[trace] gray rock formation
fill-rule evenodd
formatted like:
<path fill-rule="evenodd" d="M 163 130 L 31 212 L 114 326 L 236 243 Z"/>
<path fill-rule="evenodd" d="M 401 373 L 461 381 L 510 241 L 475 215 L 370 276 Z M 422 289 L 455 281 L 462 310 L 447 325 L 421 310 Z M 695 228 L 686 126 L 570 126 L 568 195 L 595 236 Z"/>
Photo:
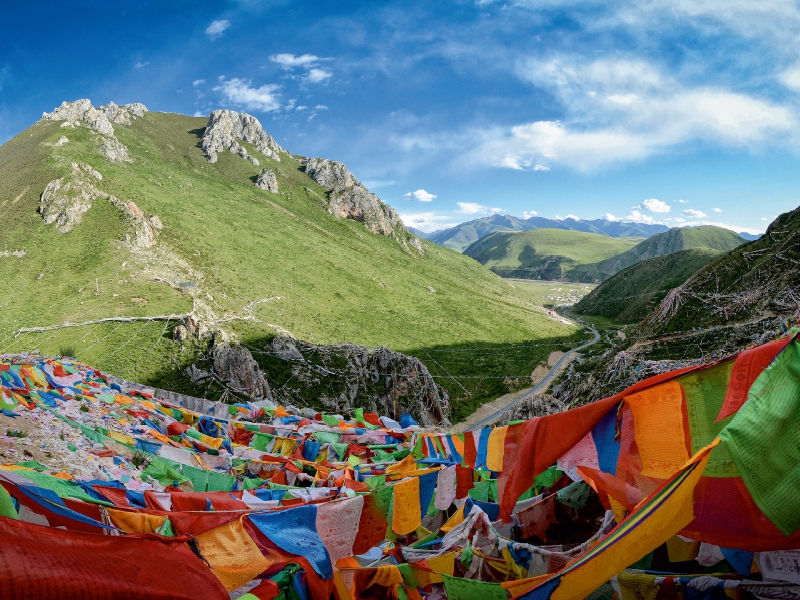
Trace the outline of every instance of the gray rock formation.
<path fill-rule="evenodd" d="M 291 379 L 281 389 L 281 396 L 298 404 L 306 404 L 312 399 L 327 411 L 348 413 L 358 407 L 397 419 L 408 411 L 423 427 L 449 426 L 448 394 L 436 384 L 424 364 L 415 357 L 408 356 L 385 347 L 372 348 L 350 344 L 319 346 L 301 342 L 285 336 L 277 336 L 270 342 L 269 353 L 281 360 L 291 363 Z"/>
<path fill-rule="evenodd" d="M 261 189 L 266 190 L 272 193 L 277 194 L 279 191 L 277 179 L 273 170 L 269 169 L 262 169 L 258 176 L 255 186 Z"/>
<path fill-rule="evenodd" d="M 109 137 L 104 140 L 100 147 L 101 154 L 109 160 L 113 162 L 132 162 L 127 150 L 127 147 L 116 139 L 116 137 Z"/>
<path fill-rule="evenodd" d="M 212 348 L 210 356 L 213 373 L 225 382 L 233 391 L 248 395 L 253 398 L 272 400 L 272 394 L 267 380 L 249 350 L 243 346 L 237 345 L 232 346 L 227 342 L 215 343 Z"/>
<path fill-rule="evenodd" d="M 345 165 L 339 162 L 320 158 L 311 158 L 305 165 L 306 174 L 328 191 L 327 211 L 334 216 L 362 222 L 369 231 L 409 242 L 420 250 L 422 246 L 403 224 L 397 212 L 382 201 L 350 173 Z"/>
<path fill-rule="evenodd" d="M 133 119 L 143 115 L 147 110 L 143 104 L 138 103 L 119 106 L 112 102 L 107 105 L 95 108 L 88 99 L 82 99 L 71 102 L 65 101 L 51 113 L 42 113 L 42 121 L 64 121 L 62 127 L 66 126 L 74 128 L 83 124 L 93 130 L 97 131 L 104 138 L 99 151 L 109 160 L 119 162 L 132 162 L 126 148 L 116 137 L 112 123 L 120 125 L 129 125 Z"/>
<path fill-rule="evenodd" d="M 259 121 L 254 117 L 245 113 L 240 113 L 230 110 L 221 109 L 213 111 L 209 116 L 206 129 L 203 136 L 202 147 L 210 163 L 216 163 L 218 154 L 226 149 L 259 166 L 258 160 L 249 154 L 245 148 L 239 144 L 239 140 L 256 145 L 256 150 L 280 163 L 280 153 L 287 153 L 275 141 L 272 137 L 266 134 Z"/>
<path fill-rule="evenodd" d="M 513 421 L 530 419 L 560 412 L 566 409 L 566 405 L 561 401 L 547 394 L 538 394 L 523 401 L 502 415 L 501 417 L 495 424 L 499 426 L 505 425 Z"/>
<path fill-rule="evenodd" d="M 97 186 L 102 180 L 102 175 L 85 162 L 71 163 L 70 173 L 47 184 L 41 196 L 39 211 L 46 224 L 55 223 L 60 232 L 67 233 L 82 221 L 83 214 L 90 209 L 94 201 L 100 198 L 107 198 L 110 203 L 122 211 L 133 228 L 133 235 L 128 234 L 128 241 L 141 249 L 155 245 L 156 230 L 162 227 L 160 219 L 154 216 L 147 217 L 132 201 L 119 199 L 101 190 Z"/>
<path fill-rule="evenodd" d="M 40 213 L 47 224 L 55 223 L 60 232 L 65 233 L 70 231 L 81 222 L 83 214 L 91 208 L 93 201 L 107 195 L 94 185 L 102 180 L 102 176 L 90 166 L 84 163 L 72 163 L 70 174 L 50 182 L 45 188 L 40 199 Z"/>
<path fill-rule="evenodd" d="M 53 144 L 54 146 L 59 147 L 69 142 L 69 139 L 65 136 L 61 136 L 58 141 Z"/>

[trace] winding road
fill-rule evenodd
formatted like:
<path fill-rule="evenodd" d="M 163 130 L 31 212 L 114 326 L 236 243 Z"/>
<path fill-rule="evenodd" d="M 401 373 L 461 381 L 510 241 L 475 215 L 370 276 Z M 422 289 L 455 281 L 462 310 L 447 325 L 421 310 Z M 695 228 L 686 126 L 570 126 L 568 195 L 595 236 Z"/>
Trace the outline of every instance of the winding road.
<path fill-rule="evenodd" d="M 565 353 L 550 370 L 545 377 L 528 392 L 513 401 L 501 409 L 491 414 L 468 429 L 472 431 L 486 427 L 498 419 L 502 414 L 524 401 L 528 398 L 546 389 L 558 372 L 560 368 L 570 360 L 576 354 L 582 350 L 597 343 L 600 339 L 600 335 L 595 328 L 585 322 L 574 319 L 593 332 L 593 338 L 589 341 Z"/>

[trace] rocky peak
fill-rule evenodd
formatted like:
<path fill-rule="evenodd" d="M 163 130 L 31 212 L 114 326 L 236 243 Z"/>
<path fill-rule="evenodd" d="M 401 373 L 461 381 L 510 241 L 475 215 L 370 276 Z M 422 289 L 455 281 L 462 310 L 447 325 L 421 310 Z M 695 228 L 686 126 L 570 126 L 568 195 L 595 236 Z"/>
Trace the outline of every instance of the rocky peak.
<path fill-rule="evenodd" d="M 420 252 L 423 248 L 418 239 L 410 233 L 404 225 L 395 209 L 381 201 L 379 197 L 369 191 L 367 187 L 355 178 L 343 163 L 321 158 L 311 158 L 306 162 L 305 171 L 313 180 L 328 191 L 327 211 L 336 217 L 349 219 L 362 222 L 371 232 L 393 237 L 404 244 L 410 244 Z"/>
<path fill-rule="evenodd" d="M 209 116 L 206 129 L 203 136 L 202 147 L 210 163 L 216 163 L 218 153 L 227 149 L 258 166 L 260 162 L 248 153 L 238 142 L 239 140 L 256 145 L 256 150 L 280 163 L 280 153 L 286 153 L 271 136 L 267 135 L 260 123 L 256 118 L 248 114 L 224 109 L 212 111 Z"/>
<path fill-rule="evenodd" d="M 62 127 L 75 127 L 84 125 L 104 136 L 100 149 L 101 154 L 113 162 L 132 162 L 126 148 L 116 137 L 112 123 L 119 125 L 129 125 L 131 121 L 147 112 L 147 108 L 141 103 L 128 104 L 120 106 L 112 102 L 98 108 L 93 107 L 89 99 L 81 99 L 71 102 L 65 101 L 51 113 L 42 113 L 42 121 L 63 121 Z"/>

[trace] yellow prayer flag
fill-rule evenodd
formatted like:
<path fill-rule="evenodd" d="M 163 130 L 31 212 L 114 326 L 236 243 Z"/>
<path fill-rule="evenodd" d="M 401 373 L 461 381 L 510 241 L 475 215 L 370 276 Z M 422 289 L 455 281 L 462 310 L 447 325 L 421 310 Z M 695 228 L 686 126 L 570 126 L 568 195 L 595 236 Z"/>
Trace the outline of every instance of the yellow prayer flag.
<path fill-rule="evenodd" d="M 503 468 L 504 444 L 506 434 L 508 426 L 494 428 L 491 432 L 488 440 L 487 451 L 486 465 L 489 470 L 496 472 L 502 472 Z"/>
<path fill-rule="evenodd" d="M 273 562 L 263 556 L 258 547 L 245 531 L 242 524 L 242 517 L 229 523 L 215 528 L 196 536 L 202 555 L 208 562 L 213 572 L 228 591 L 234 590 L 248 582 L 269 568 Z"/>
<path fill-rule="evenodd" d="M 394 499 L 392 525 L 392 530 L 397 534 L 402 535 L 406 535 L 416 530 L 421 524 L 421 513 L 419 495 L 419 478 L 410 478 L 393 485 Z"/>

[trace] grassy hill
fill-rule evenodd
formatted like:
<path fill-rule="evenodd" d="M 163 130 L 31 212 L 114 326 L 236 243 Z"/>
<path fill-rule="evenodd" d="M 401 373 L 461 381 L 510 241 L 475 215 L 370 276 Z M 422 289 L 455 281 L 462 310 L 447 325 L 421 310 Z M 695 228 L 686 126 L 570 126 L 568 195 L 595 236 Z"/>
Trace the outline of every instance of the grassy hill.
<path fill-rule="evenodd" d="M 602 261 L 584 266 L 574 270 L 572 276 L 578 281 L 603 281 L 626 268 L 641 261 L 691 248 L 702 248 L 719 251 L 729 250 L 743 244 L 746 240 L 733 231 L 714 226 L 701 226 L 699 227 L 673 228 L 666 232 L 654 235 L 627 251 Z"/>
<path fill-rule="evenodd" d="M 530 279 L 545 279 L 556 280 L 570 277 L 570 273 L 578 266 L 597 262 L 629 250 L 643 240 L 639 238 L 616 238 L 598 234 L 556 229 L 536 229 L 515 233 L 496 232 L 476 242 L 463 252 L 503 277 Z"/>
<path fill-rule="evenodd" d="M 113 126 L 134 162 L 110 162 L 98 152 L 103 139 L 87 127 L 62 128 L 59 122 L 39 121 L 0 148 L 0 352 L 40 351 L 47 354 L 68 353 L 121 377 L 202 394 L 182 378 L 182 368 L 207 352 L 208 339 L 173 341 L 171 332 L 181 319 L 109 322 L 23 333 L 19 329 L 107 319 L 193 314 L 204 327 L 223 329 L 233 338 L 258 347 L 283 328 L 301 339 L 320 344 L 348 342 L 372 346 L 383 345 L 421 357 L 457 401 L 463 397 L 473 404 L 493 395 L 497 385 L 478 380 L 475 363 L 463 364 L 462 353 L 441 350 L 522 344 L 530 348 L 510 361 L 487 365 L 482 374 L 528 373 L 556 345 L 571 342 L 577 330 L 548 318 L 525 294 L 463 255 L 424 241 L 422 254 L 387 236 L 371 233 L 362 223 L 332 216 L 324 208 L 327 191 L 305 174 L 300 158 L 282 154 L 280 163 L 242 142 L 259 167 L 225 150 L 212 165 L 199 147 L 207 119 L 160 113 L 146 113 L 128 125 Z M 72 173 L 71 163 L 85 163 L 102 174 L 101 191 L 134 204 L 145 216 L 155 215 L 163 224 L 151 249 L 133 244 L 131 218 L 106 198 L 97 198 L 72 231 L 61 233 L 37 212 L 46 184 Z M 274 195 L 253 185 L 264 166 L 274 170 L 281 192 Z M 65 134 L 69 143 L 54 145 Z M 450 375 L 475 377 L 458 381 Z"/>
<path fill-rule="evenodd" d="M 605 317 L 621 324 L 635 323 L 643 319 L 667 294 L 670 290 L 682 284 L 694 273 L 719 256 L 721 252 L 704 248 L 694 248 L 675 252 L 642 261 L 626 268 L 612 276 L 578 302 L 572 310 L 579 314 Z"/>

